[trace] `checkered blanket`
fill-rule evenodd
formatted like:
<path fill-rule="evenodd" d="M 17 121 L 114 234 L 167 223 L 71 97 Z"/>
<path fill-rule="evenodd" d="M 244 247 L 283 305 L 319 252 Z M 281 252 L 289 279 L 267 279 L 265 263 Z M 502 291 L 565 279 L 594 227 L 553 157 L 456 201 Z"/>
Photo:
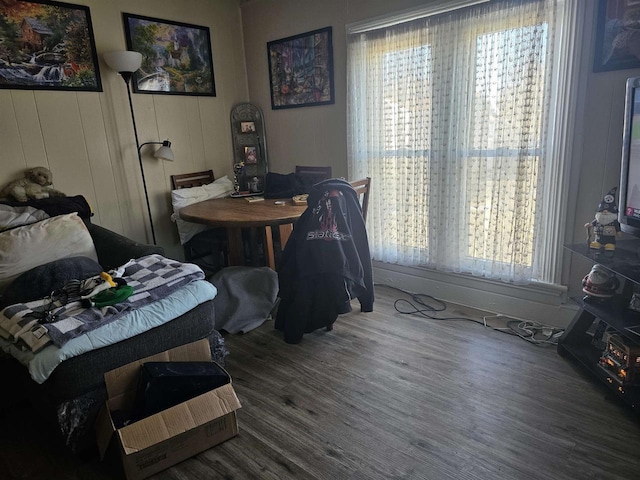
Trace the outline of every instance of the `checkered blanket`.
<path fill-rule="evenodd" d="M 119 318 L 124 312 L 144 306 L 165 297 L 190 282 L 204 278 L 204 273 L 197 265 L 175 261 L 156 254 L 152 254 L 129 262 L 116 270 L 124 272 L 120 275 L 134 290 L 134 294 L 120 304 L 98 308 L 83 308 L 79 301 L 70 302 L 64 305 L 54 302 L 52 307 L 50 298 L 9 306 L 0 312 L 0 336 L 25 346 L 36 352 L 51 341 L 59 347 L 68 341 L 88 331 L 98 328 Z M 44 324 L 37 319 L 43 317 L 39 313 L 46 309 L 55 317 L 55 321 Z"/>

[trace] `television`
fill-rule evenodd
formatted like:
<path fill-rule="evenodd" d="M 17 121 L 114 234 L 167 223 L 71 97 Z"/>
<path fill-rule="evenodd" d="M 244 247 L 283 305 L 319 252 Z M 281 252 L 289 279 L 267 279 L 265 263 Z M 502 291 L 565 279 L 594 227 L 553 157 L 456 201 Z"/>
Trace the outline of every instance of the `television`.
<path fill-rule="evenodd" d="M 628 78 L 626 85 L 622 159 L 621 166 L 621 176 L 619 190 L 619 206 L 618 219 L 623 232 L 640 237 L 640 77 Z"/>

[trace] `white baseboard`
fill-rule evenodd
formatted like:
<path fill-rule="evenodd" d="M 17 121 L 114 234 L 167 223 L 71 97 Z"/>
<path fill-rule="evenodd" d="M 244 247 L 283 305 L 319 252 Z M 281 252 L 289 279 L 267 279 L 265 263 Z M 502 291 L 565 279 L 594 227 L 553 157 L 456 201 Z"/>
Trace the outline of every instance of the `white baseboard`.
<path fill-rule="evenodd" d="M 567 298 L 567 291 L 565 287 L 545 284 L 515 285 L 455 273 L 439 272 L 425 268 L 400 266 L 378 262 L 374 262 L 373 268 L 374 282 L 378 284 L 385 284 L 411 292 L 426 294 L 441 300 L 519 319 L 538 322 L 562 328 L 566 327 L 578 310 L 578 306 Z"/>

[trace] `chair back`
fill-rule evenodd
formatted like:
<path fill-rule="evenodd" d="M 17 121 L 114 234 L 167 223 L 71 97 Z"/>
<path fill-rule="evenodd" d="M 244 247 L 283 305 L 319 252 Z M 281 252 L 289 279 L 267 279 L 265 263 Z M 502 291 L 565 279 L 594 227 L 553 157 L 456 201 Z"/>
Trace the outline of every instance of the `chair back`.
<path fill-rule="evenodd" d="M 171 175 L 172 190 L 195 187 L 211 183 L 215 180 L 213 171 L 211 170 L 204 171 L 184 174 Z"/>
<path fill-rule="evenodd" d="M 332 166 L 301 166 L 297 165 L 295 171 L 296 174 L 308 175 L 312 175 L 319 181 L 320 181 L 332 178 Z"/>
<path fill-rule="evenodd" d="M 199 265 L 207 275 L 211 274 L 216 272 L 228 264 L 228 249 L 227 234 L 225 229 L 215 227 L 205 230 L 196 234 L 187 242 L 183 246 L 185 261 Z M 199 187 L 214 182 L 215 178 L 212 170 L 203 171 L 183 174 L 171 175 L 170 177 L 172 190 L 179 190 L 185 188 Z"/>
<path fill-rule="evenodd" d="M 366 178 L 359 180 L 349 182 L 352 187 L 356 192 L 361 203 L 363 219 L 366 221 L 369 199 L 370 190 L 371 186 L 371 177 L 366 177 Z"/>

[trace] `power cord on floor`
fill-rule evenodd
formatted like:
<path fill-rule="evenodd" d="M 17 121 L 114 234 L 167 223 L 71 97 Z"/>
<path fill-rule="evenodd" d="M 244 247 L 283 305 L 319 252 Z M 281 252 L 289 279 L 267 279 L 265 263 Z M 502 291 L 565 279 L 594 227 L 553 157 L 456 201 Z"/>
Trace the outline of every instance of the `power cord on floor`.
<path fill-rule="evenodd" d="M 564 329 L 536 322 L 515 320 L 510 320 L 506 322 L 507 328 L 491 327 L 492 329 L 518 336 L 524 340 L 536 345 L 544 346 L 549 345 L 557 345 L 559 339 L 563 333 Z M 494 315 L 482 317 L 485 324 L 487 318 L 496 317 L 502 317 Z"/>
<path fill-rule="evenodd" d="M 402 289 L 386 284 L 375 284 L 375 286 L 381 286 L 399 291 L 411 297 L 412 301 L 402 298 L 395 300 L 394 305 L 395 310 L 402 314 L 418 314 L 430 319 L 437 320 L 462 320 L 471 321 L 477 323 L 481 323 L 474 319 L 466 317 L 440 317 L 429 314 L 434 313 L 441 312 L 446 310 L 446 304 L 442 301 L 426 294 L 408 292 Z M 426 302 L 429 301 L 436 305 L 434 306 Z"/>
<path fill-rule="evenodd" d="M 540 346 L 557 345 L 558 341 L 564 330 L 557 327 L 536 322 L 516 320 L 506 320 L 506 327 L 495 327 L 487 324 L 487 318 L 507 318 L 500 314 L 483 316 L 482 321 L 468 317 L 442 317 L 433 315 L 434 313 L 443 312 L 447 309 L 445 302 L 427 294 L 410 292 L 391 285 L 375 283 L 375 286 L 380 286 L 398 291 L 410 297 L 410 300 L 403 298 L 396 299 L 393 306 L 397 312 L 403 314 L 418 314 L 429 319 L 446 321 L 455 320 L 462 320 L 480 324 L 499 332 L 517 336 L 530 343 Z"/>

